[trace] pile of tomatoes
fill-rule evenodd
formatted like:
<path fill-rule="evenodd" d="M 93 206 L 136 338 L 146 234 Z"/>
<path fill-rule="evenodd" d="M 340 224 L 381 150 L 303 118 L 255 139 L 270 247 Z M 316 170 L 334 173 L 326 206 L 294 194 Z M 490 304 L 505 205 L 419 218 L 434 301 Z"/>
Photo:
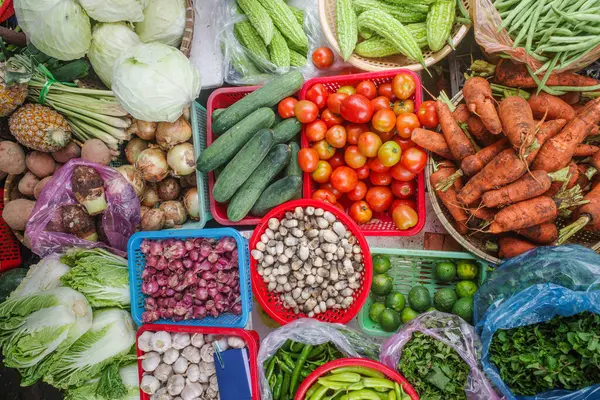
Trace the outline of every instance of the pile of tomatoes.
<path fill-rule="evenodd" d="M 311 145 L 299 151 L 299 164 L 303 171 L 309 174 L 318 187 L 312 194 L 312 198 L 328 202 L 347 212 L 359 224 L 368 223 L 378 213 L 389 213 L 398 229 L 407 230 L 418 224 L 416 197 L 416 177 L 424 169 L 427 159 L 426 153 L 410 140 L 412 130 L 422 126 L 432 128 L 438 125 L 434 102 L 423 102 L 415 113 L 414 95 L 417 84 L 410 73 L 398 73 L 391 82 L 377 86 L 370 80 L 364 80 L 357 85 L 340 87 L 335 93 L 330 93 L 323 84 L 315 84 L 307 91 L 305 101 L 286 97 L 277 107 L 282 119 L 294 116 L 304 124 L 304 134 Z"/>

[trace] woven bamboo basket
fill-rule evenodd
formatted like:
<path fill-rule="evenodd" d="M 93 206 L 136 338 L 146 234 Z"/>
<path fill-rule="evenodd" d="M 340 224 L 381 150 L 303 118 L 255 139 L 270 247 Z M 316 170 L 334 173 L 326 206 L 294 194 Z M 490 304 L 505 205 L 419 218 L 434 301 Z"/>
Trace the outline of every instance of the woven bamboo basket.
<path fill-rule="evenodd" d="M 381 71 L 402 68 L 418 71 L 422 70 L 423 66 L 413 60 L 401 55 L 391 56 L 380 58 L 365 58 L 353 53 L 347 61 L 354 66 L 362 70 L 369 71 Z M 325 36 L 328 42 L 338 54 L 341 54 L 337 40 L 336 17 L 336 4 L 337 0 L 319 0 L 319 14 L 321 26 Z M 447 44 L 440 50 L 436 52 L 424 51 L 425 65 L 428 67 L 437 63 L 443 59 L 454 50 Z M 459 45 L 461 41 L 465 38 L 471 26 L 458 23 L 455 23 L 452 29 L 451 38 L 455 48 Z M 468 0 L 460 0 L 468 11 L 470 10 L 470 5 Z"/>
<path fill-rule="evenodd" d="M 428 194 L 435 213 L 440 222 L 452 237 L 467 250 L 482 259 L 494 264 L 500 264 L 502 260 L 498 257 L 497 252 L 491 251 L 486 248 L 486 242 L 491 241 L 496 241 L 497 235 L 474 231 L 466 235 L 460 234 L 455 228 L 454 220 L 448 210 L 439 199 L 433 187 L 430 182 L 430 177 L 434 171 L 434 164 L 444 159 L 433 153 L 429 152 L 428 163 L 425 170 L 426 174 L 426 182 Z M 596 245 L 600 242 L 600 232 L 594 232 L 582 230 L 568 240 L 567 244 L 576 244 L 590 248 Z M 559 229 L 573 222 L 568 218 L 559 218 L 556 223 Z M 460 104 L 464 99 L 461 91 L 451 100 L 454 105 Z"/>

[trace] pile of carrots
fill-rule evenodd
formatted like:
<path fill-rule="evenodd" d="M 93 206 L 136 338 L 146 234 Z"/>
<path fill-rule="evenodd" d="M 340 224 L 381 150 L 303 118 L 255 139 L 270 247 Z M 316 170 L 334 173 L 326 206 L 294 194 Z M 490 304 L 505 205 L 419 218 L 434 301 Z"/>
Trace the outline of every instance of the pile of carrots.
<path fill-rule="evenodd" d="M 492 82 L 484 77 L 472 77 L 466 81 L 463 89 L 464 103 L 455 107 L 447 99 L 440 99 L 435 103 L 442 133 L 416 128 L 411 140 L 445 160 L 436 162 L 436 171 L 430 176 L 430 182 L 440 200 L 454 219 L 455 228 L 461 234 L 486 233 L 498 238 L 497 249 L 500 258 L 513 257 L 541 245 L 561 244 L 582 229 L 600 233 L 600 148 L 594 145 L 600 121 L 600 98 L 593 99 L 581 106 L 579 95 L 570 93 L 559 97 L 535 90 L 535 81 L 524 67 L 503 59 L 496 67 Z M 571 73 L 553 74 L 546 85 L 579 87 L 599 84 L 595 80 Z M 556 222 L 561 217 L 571 217 L 573 222 L 559 231 Z M 531 91 L 506 89 L 501 97 L 492 88 L 499 84 L 506 88 L 527 88 Z"/>

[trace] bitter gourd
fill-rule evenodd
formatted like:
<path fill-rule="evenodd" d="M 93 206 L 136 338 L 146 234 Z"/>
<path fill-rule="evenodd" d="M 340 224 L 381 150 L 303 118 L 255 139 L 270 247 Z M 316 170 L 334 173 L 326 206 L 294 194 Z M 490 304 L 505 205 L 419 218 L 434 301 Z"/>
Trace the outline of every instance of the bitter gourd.
<path fill-rule="evenodd" d="M 234 33 L 240 44 L 248 50 L 252 56 L 259 60 L 262 59 L 271 60 L 267 48 L 259 34 L 248 20 L 238 22 L 234 26 Z"/>
<path fill-rule="evenodd" d="M 445 44 L 450 36 L 456 13 L 456 0 L 436 0 L 431 6 L 427 18 L 427 36 L 429 47 L 432 51 L 439 51 Z"/>
<path fill-rule="evenodd" d="M 303 55 L 295 51 L 290 49 L 290 65 L 296 67 L 301 67 L 307 64 L 307 58 Z"/>
<path fill-rule="evenodd" d="M 296 7 L 289 5 L 288 6 L 296 18 L 299 24 L 302 26 L 304 25 L 304 21 L 305 15 L 304 11 Z"/>
<path fill-rule="evenodd" d="M 237 0 L 238 5 L 247 17 L 250 22 L 262 39 L 265 45 L 269 45 L 272 40 L 274 32 L 274 25 L 268 13 L 258 1 L 259 0 Z"/>
<path fill-rule="evenodd" d="M 357 17 L 352 5 L 352 0 L 337 0 L 336 5 L 336 15 L 337 39 L 341 54 L 344 60 L 348 60 L 354 51 L 358 38 L 358 34 Z"/>
<path fill-rule="evenodd" d="M 308 39 L 303 29 L 303 26 L 299 23 L 294 14 L 283 0 L 258 0 L 265 9 L 271 18 L 275 26 L 287 40 L 287 41 L 291 48 L 295 49 L 304 50 L 308 50 Z"/>
<path fill-rule="evenodd" d="M 395 5 L 384 3 L 377 0 L 353 0 L 353 5 L 356 12 L 359 15 L 366 11 L 375 10 L 380 10 L 390 15 L 402 23 L 409 23 L 422 22 L 426 20 L 429 9 L 429 6 L 424 4 L 417 4 Z"/>
<path fill-rule="evenodd" d="M 270 57 L 272 63 L 279 68 L 288 68 L 290 65 L 290 51 L 287 44 L 285 39 L 279 31 L 280 30 L 275 29 L 272 41 L 268 48 Z"/>
<path fill-rule="evenodd" d="M 394 55 L 401 54 L 399 50 L 391 43 L 386 39 L 379 36 L 375 36 L 356 45 L 355 53 L 362 57 L 373 58 L 385 57 Z M 428 44 L 427 39 L 426 23 L 417 23 L 415 24 L 410 24 L 406 25 L 407 30 L 412 34 L 420 48 L 427 47 Z"/>

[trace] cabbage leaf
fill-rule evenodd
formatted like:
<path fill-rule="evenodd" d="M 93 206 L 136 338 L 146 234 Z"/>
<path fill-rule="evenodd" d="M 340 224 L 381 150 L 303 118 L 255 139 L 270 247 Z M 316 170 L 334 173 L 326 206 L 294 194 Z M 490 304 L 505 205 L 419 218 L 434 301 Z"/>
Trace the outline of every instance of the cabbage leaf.
<path fill-rule="evenodd" d="M 181 43 L 184 33 L 186 22 L 186 5 L 185 0 L 151 0 L 144 11 L 144 17 L 143 21 L 136 23 L 135 28 L 138 35 L 142 42 L 146 43 L 153 42 L 158 42 L 172 46 L 178 47 Z"/>
<path fill-rule="evenodd" d="M 95 378 L 85 382 L 84 384 L 78 387 L 69 389 L 65 392 L 65 400 L 138 400 L 140 397 L 137 361 L 131 363 L 126 363 L 120 368 L 114 363 L 110 365 L 103 371 L 102 378 Z M 104 378 L 109 376 L 109 380 Z M 119 395 L 115 394 L 115 389 Z"/>
<path fill-rule="evenodd" d="M 35 294 L 39 292 L 53 289 L 62 286 L 60 278 L 68 272 L 70 268 L 61 262 L 59 256 L 55 255 L 51 255 L 43 259 L 37 264 L 30 267 L 25 277 L 16 289 L 10 294 L 9 299 Z"/>
<path fill-rule="evenodd" d="M 95 20 L 101 22 L 114 22 L 123 21 L 138 22 L 144 19 L 143 9 L 148 5 L 148 0 L 79 0 L 82 6 L 90 17 Z"/>

